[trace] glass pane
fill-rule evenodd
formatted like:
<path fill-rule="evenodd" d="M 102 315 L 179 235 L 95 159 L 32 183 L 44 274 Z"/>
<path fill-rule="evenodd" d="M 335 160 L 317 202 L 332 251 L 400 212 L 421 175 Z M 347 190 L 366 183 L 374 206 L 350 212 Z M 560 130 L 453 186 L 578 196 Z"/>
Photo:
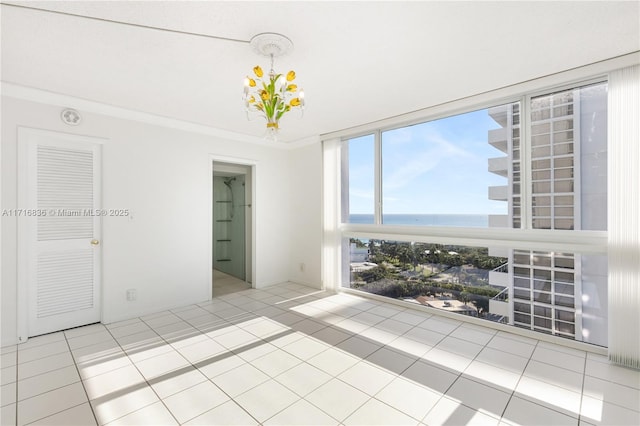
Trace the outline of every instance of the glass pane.
<path fill-rule="evenodd" d="M 551 255 L 550 257 L 548 253 L 534 253 L 533 260 L 533 264 L 537 266 L 545 266 L 550 267 L 551 265 Z M 539 278 L 541 277 L 539 273 L 535 273 L 533 277 Z M 549 276 L 545 275 L 545 276 L 541 278 L 549 279 L 550 278 L 550 274 Z"/>
<path fill-rule="evenodd" d="M 535 280 L 532 282 L 534 283 L 534 287 L 532 287 L 536 290 L 547 291 L 551 291 L 551 281 Z"/>
<path fill-rule="evenodd" d="M 574 263 L 573 258 L 569 258 L 555 257 L 555 267 L 558 268 L 568 268 L 572 269 L 574 267 Z"/>
<path fill-rule="evenodd" d="M 555 331 L 562 334 L 566 334 L 570 336 L 574 335 L 575 333 L 575 326 L 574 324 L 560 321 L 556 321 L 556 327 Z"/>
<path fill-rule="evenodd" d="M 520 264 L 529 264 L 530 260 L 530 254 L 528 253 L 523 254 L 521 253 L 516 252 L 514 255 L 514 262 Z"/>
<path fill-rule="evenodd" d="M 538 306 L 534 306 L 534 315 L 549 318 L 552 316 L 552 310 L 550 307 Z"/>
<path fill-rule="evenodd" d="M 551 272 L 550 270 L 540 269 L 534 269 L 534 278 L 546 280 L 550 280 L 551 278 Z M 535 259 L 539 258 L 539 256 L 535 256 L 534 259 L 534 265 L 535 263 Z"/>
<path fill-rule="evenodd" d="M 551 294 L 542 292 L 534 292 L 534 300 L 537 302 L 545 303 L 550 304 L 551 302 Z"/>
<path fill-rule="evenodd" d="M 551 328 L 552 321 L 549 319 L 538 317 L 534 317 L 534 325 L 544 328 L 549 329 Z"/>
<path fill-rule="evenodd" d="M 438 309 L 500 322 L 603 346 L 607 345 L 607 255 L 601 255 L 532 251 L 509 249 L 491 249 L 469 246 L 457 246 L 431 243 L 350 238 L 350 262 L 346 264 L 345 276 L 349 277 L 343 286 L 400 300 L 430 309 Z M 570 334 L 569 330 L 582 330 L 580 335 Z"/>
<path fill-rule="evenodd" d="M 569 284 L 564 284 L 556 282 L 555 286 L 555 290 L 557 294 L 558 293 L 569 295 L 573 295 L 574 293 L 574 286 Z"/>
<path fill-rule="evenodd" d="M 245 183 L 246 175 L 233 175 L 225 176 L 214 176 L 213 181 L 213 262 L 213 267 L 217 270 L 244 280 L 246 275 L 245 254 L 246 250 L 245 241 L 246 214 Z"/>
<path fill-rule="evenodd" d="M 343 198 L 343 213 L 342 222 L 347 223 L 358 223 L 373 224 L 375 208 L 374 190 L 375 186 L 375 136 L 373 134 L 347 140 L 343 142 L 342 151 L 343 160 L 342 175 L 342 190 L 348 192 Z"/>
<path fill-rule="evenodd" d="M 537 170 L 532 172 L 533 179 L 534 181 L 543 180 L 550 180 L 551 178 L 551 171 L 549 170 Z"/>
<path fill-rule="evenodd" d="M 517 313 L 518 312 L 530 313 L 531 309 L 531 305 L 527 303 L 528 304 L 522 303 L 516 303 L 518 302 L 514 303 L 514 309 Z"/>
<path fill-rule="evenodd" d="M 575 301 L 573 297 L 556 296 L 555 299 L 555 304 L 559 306 L 570 307 L 575 307 Z"/>
<path fill-rule="evenodd" d="M 471 227 L 508 226 L 509 204 L 507 200 L 509 176 L 516 176 L 518 163 L 509 160 L 509 153 L 518 142 L 519 134 L 514 118 L 518 113 L 517 103 L 494 107 L 382 132 L 382 197 L 383 223 L 394 225 L 419 225 Z M 513 193 L 519 193 L 519 179 L 510 179 Z"/>
<path fill-rule="evenodd" d="M 366 254 L 366 258 L 352 253 L 349 272 L 350 280 L 344 286 L 380 295 L 412 301 L 418 304 L 457 313 L 490 319 L 496 321 L 504 320 L 502 315 L 489 315 L 489 301 L 494 297 L 505 303 L 508 296 L 503 287 L 491 285 L 489 279 L 490 272 L 498 270 L 507 264 L 507 258 L 492 255 L 488 249 L 475 247 L 446 245 L 416 242 L 386 241 L 371 239 L 352 239 L 349 244 L 362 248 L 361 252 Z"/>
<path fill-rule="evenodd" d="M 607 83 L 601 83 L 537 97 L 531 99 L 531 166 L 532 192 L 535 196 L 531 207 L 536 207 L 535 198 L 548 194 L 551 201 L 551 218 L 546 210 L 532 208 L 532 226 L 537 229 L 590 230 L 607 230 Z M 546 175 L 539 172 L 550 168 L 553 162 L 553 173 L 549 181 L 542 181 Z M 549 163 L 541 161 L 546 158 Z M 562 209 L 556 207 L 567 207 Z"/>
<path fill-rule="evenodd" d="M 561 272 L 559 271 L 555 273 L 555 280 L 559 282 L 561 282 L 573 284 L 574 282 L 574 274 L 569 272 Z"/>
<path fill-rule="evenodd" d="M 557 311 L 556 309 L 556 319 L 561 320 L 567 322 L 574 322 L 575 320 L 575 315 L 574 313 L 570 311 L 566 311 L 558 309 Z"/>

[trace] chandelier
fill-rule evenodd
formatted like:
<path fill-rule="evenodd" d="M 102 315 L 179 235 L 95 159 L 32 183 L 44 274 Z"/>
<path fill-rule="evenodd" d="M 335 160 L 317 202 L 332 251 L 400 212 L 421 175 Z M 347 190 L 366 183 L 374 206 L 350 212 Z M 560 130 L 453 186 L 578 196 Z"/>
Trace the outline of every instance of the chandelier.
<path fill-rule="evenodd" d="M 269 73 L 265 75 L 263 69 L 258 65 L 254 66 L 252 75 L 245 78 L 244 85 L 243 100 L 248 120 L 251 113 L 264 118 L 266 122 L 267 137 L 274 140 L 279 129 L 279 121 L 287 113 L 293 109 L 298 108 L 303 111 L 305 103 L 303 90 L 298 88 L 295 71 L 291 70 L 284 74 L 274 72 L 274 58 L 288 53 L 293 48 L 293 43 L 285 36 L 275 33 L 263 33 L 255 36 L 251 39 L 250 43 L 254 51 L 259 54 L 270 58 L 271 64 Z"/>

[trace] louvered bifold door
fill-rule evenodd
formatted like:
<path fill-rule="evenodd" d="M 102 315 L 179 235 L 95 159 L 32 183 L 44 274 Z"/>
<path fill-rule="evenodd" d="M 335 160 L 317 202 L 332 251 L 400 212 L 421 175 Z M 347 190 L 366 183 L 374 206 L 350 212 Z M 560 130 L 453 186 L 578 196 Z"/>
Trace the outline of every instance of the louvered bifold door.
<path fill-rule="evenodd" d="M 100 288 L 99 284 L 100 270 L 100 214 L 98 208 L 99 192 L 99 145 L 62 139 L 39 136 L 29 147 L 30 170 L 29 197 L 32 213 L 29 219 L 31 244 L 29 268 L 28 300 L 29 304 L 29 335 L 32 336 L 100 321 Z"/>

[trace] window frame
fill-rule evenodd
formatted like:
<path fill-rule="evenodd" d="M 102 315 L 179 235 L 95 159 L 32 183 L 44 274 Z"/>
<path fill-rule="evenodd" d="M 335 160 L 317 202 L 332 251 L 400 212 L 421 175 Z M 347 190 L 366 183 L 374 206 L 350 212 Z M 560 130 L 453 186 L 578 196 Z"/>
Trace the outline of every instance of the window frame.
<path fill-rule="evenodd" d="M 339 232 L 343 238 L 366 238 L 406 240 L 447 244 L 487 246 L 531 250 L 566 251 L 584 254 L 602 254 L 607 252 L 607 231 L 543 229 L 533 229 L 531 210 L 532 209 L 531 142 L 531 99 L 537 97 L 599 83 L 608 83 L 608 73 L 601 73 L 593 77 L 576 79 L 521 92 L 512 96 L 489 98 L 481 102 L 472 102 L 474 97 L 463 100 L 464 106 L 445 108 L 441 105 L 438 111 L 429 114 L 429 110 L 408 120 L 390 124 L 380 123 L 372 123 L 356 132 L 341 134 L 340 144 L 347 143 L 351 139 L 370 134 L 374 135 L 375 180 L 374 185 L 374 224 L 355 224 L 342 221 L 342 215 L 339 219 Z M 427 122 L 512 103 L 520 102 L 520 156 L 521 220 L 520 228 L 494 228 L 393 225 L 382 224 L 382 133 Z"/>
<path fill-rule="evenodd" d="M 629 181 L 627 175 L 637 175 L 633 146 L 611 145 L 623 137 L 634 139 L 635 135 L 627 123 L 631 116 L 618 105 L 622 100 L 634 110 L 639 106 L 631 95 L 623 91 L 633 87 L 640 63 L 640 54 L 633 52 L 576 67 L 451 100 L 435 99 L 432 106 L 374 122 L 336 130 L 321 134 L 323 179 L 322 216 L 323 240 L 321 280 L 325 289 L 342 293 L 353 294 L 386 303 L 407 307 L 405 302 L 395 300 L 342 287 L 344 278 L 342 266 L 345 262 L 343 242 L 350 235 L 358 237 L 475 245 L 490 244 L 494 247 L 512 248 L 516 245 L 525 250 L 555 250 L 564 252 L 604 254 L 608 256 L 609 286 L 614 285 L 614 291 L 627 291 L 627 285 L 618 277 L 621 270 L 631 270 L 634 274 L 639 270 L 619 253 L 626 249 L 624 231 L 615 219 L 632 221 L 636 216 L 620 210 L 620 206 L 626 205 L 628 192 L 637 189 L 637 180 Z M 450 229 L 393 227 L 347 225 L 340 222 L 340 138 L 347 138 L 358 133 L 371 132 L 377 128 L 392 128 L 431 118 L 435 119 L 471 109 L 481 108 L 485 105 L 505 103 L 528 92 L 532 96 L 566 87 L 586 84 L 591 81 L 607 81 L 609 86 L 608 105 L 608 220 L 608 231 L 592 231 L 538 230 L 494 228 L 490 234 L 482 229 L 448 228 Z M 609 349 L 504 325 L 480 320 L 442 311 L 439 315 L 490 328 L 559 344 L 608 356 L 612 361 L 629 366 L 637 366 L 637 354 L 630 350 L 625 333 L 609 334 Z M 609 327 L 624 326 L 624 322 L 637 318 L 636 314 L 624 314 L 615 309 L 609 312 Z M 619 297 L 609 298 L 609 305 L 626 307 L 629 303 Z M 638 199 L 631 199 L 631 212 L 638 211 Z"/>
<path fill-rule="evenodd" d="M 511 250 L 525 250 L 549 252 L 572 253 L 576 255 L 608 254 L 608 231 L 597 231 L 577 229 L 539 229 L 533 227 L 533 197 L 532 134 L 531 102 L 533 98 L 570 90 L 575 90 L 596 84 L 609 84 L 607 75 L 595 78 L 578 80 L 510 98 L 484 102 L 430 116 L 426 116 L 404 123 L 397 123 L 392 126 L 380 126 L 366 133 L 374 135 L 374 199 L 375 212 L 373 224 L 358 224 L 343 222 L 341 218 L 348 218 L 348 210 L 343 207 L 337 231 L 343 242 L 338 286 L 340 290 L 359 294 L 363 291 L 343 287 L 349 279 L 347 246 L 343 243 L 351 238 L 389 240 L 500 248 Z M 482 227 L 387 225 L 383 223 L 383 205 L 382 134 L 387 131 L 462 114 L 516 103 L 519 105 L 519 133 L 520 155 L 519 159 L 520 187 L 520 228 L 514 228 L 512 219 L 509 224 L 512 228 Z M 567 340 L 572 329 L 575 337 L 569 340 L 574 344 L 590 347 L 595 345 L 584 342 L 577 337 L 582 334 L 582 323 L 575 321 L 570 323 L 556 318 L 558 310 L 575 313 L 582 310 L 581 300 L 577 299 L 572 307 L 555 306 L 553 292 L 547 292 L 549 300 L 538 300 L 532 287 L 530 291 L 530 302 L 529 325 L 516 321 L 517 311 L 507 327 L 520 329 L 526 335 L 536 338 L 546 334 L 552 341 L 556 339 Z M 536 306 L 551 309 L 551 316 L 545 319 L 533 313 Z M 508 288 L 510 303 L 517 302 L 514 297 L 515 285 Z M 355 136 L 345 135 L 339 142 L 339 146 L 346 144 Z M 581 295 L 582 287 L 578 280 L 575 288 Z M 345 189 L 340 177 L 340 193 Z M 577 267 L 574 272 L 581 276 L 581 268 Z M 343 164 L 346 159 L 340 154 Z M 611 171 L 607 170 L 608 180 Z M 508 212 L 510 219 L 513 212 Z M 343 193 L 341 199 L 346 199 Z"/>

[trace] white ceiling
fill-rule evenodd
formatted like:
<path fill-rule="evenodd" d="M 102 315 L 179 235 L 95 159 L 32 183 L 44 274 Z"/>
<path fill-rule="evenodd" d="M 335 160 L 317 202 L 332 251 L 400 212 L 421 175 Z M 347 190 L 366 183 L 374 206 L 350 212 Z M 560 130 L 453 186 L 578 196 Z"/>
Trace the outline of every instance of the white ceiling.
<path fill-rule="evenodd" d="M 640 10 L 638 1 L 551 2 L 435 2 L 321 2 L 112 1 L 6 2 L 2 5 L 2 80 L 8 82 L 250 135 L 263 135 L 264 121 L 247 122 L 241 99 L 243 79 L 257 63 L 268 69 L 268 59 L 256 55 L 247 44 L 147 29 L 9 6 L 15 4 L 170 29 L 245 40 L 261 32 L 279 32 L 289 37 L 295 45 L 293 52 L 276 60 L 276 71 L 295 69 L 308 103 L 302 120 L 295 111 L 282 119 L 280 141 L 293 141 L 378 120 L 640 50 Z"/>

